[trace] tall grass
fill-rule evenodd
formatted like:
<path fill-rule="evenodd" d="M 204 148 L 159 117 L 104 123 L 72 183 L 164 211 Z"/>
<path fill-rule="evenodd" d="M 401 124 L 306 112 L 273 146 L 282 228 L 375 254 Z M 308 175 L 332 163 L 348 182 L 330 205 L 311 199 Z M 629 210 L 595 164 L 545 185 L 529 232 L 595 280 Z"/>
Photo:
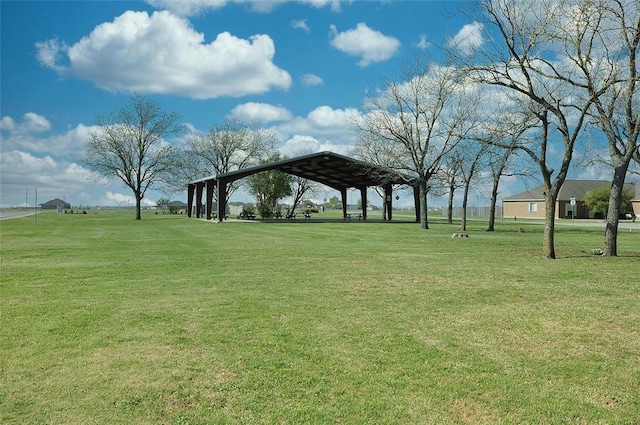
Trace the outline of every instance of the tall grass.
<path fill-rule="evenodd" d="M 597 228 L 559 227 L 556 237 L 558 260 L 541 259 L 542 227 L 529 224 L 499 224 L 497 232 L 484 232 L 485 223 L 471 223 L 470 238 L 450 238 L 458 226 L 435 223 L 425 232 L 411 222 L 245 222 L 216 224 L 178 216 L 148 214 L 136 223 L 130 213 L 102 211 L 85 215 L 40 214 L 36 224 L 32 218 L 2 221 L 0 354 L 1 358 L 0 423 L 136 423 L 140 424 L 281 423 L 603 423 L 638 424 L 640 414 L 640 232 L 620 232 L 618 259 L 593 256 L 590 249 L 602 245 L 603 231 Z"/>

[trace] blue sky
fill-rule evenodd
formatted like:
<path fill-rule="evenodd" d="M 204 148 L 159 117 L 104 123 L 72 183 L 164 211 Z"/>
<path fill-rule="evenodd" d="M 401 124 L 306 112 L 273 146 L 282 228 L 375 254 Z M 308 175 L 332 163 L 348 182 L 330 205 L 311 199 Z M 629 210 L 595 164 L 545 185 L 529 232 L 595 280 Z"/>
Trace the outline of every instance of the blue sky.
<path fill-rule="evenodd" d="M 481 42 L 479 33 L 476 39 L 472 18 L 458 11 L 463 7 L 474 9 L 474 3 L 459 1 L 249 1 L 205 0 L 194 2 L 152 0 L 144 1 L 1 1 L 1 207 L 32 204 L 36 187 L 40 202 L 59 197 L 75 205 L 126 205 L 131 203 L 132 192 L 117 181 L 102 185 L 88 180 L 78 161 L 96 114 L 117 111 L 135 91 L 159 102 L 166 110 L 178 112 L 191 131 L 205 131 L 228 118 L 258 119 L 277 132 L 282 153 L 291 157 L 297 153 L 330 150 L 347 155 L 354 138 L 349 123 L 349 114 L 359 111 L 368 90 L 374 90 L 385 77 L 399 78 L 402 65 L 419 53 L 435 61 L 443 60 L 443 48 L 450 39 L 464 35 L 465 43 Z M 149 192 L 146 202 L 152 203 L 162 194 Z M 184 199 L 187 193 L 178 193 L 171 198 Z M 503 186 L 504 197 L 513 191 Z"/>

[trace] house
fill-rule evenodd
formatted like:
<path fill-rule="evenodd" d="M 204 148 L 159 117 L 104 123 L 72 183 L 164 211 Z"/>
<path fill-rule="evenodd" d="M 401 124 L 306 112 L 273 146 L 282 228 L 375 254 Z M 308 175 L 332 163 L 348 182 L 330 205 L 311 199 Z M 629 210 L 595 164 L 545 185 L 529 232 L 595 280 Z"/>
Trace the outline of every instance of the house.
<path fill-rule="evenodd" d="M 585 205 L 584 200 L 587 193 L 592 190 L 604 186 L 610 186 L 611 182 L 604 180 L 566 180 L 559 192 L 556 204 L 556 218 L 589 218 L 589 208 Z M 544 188 L 541 186 L 509 197 L 503 200 L 503 217 L 508 218 L 544 218 L 545 214 Z M 624 188 L 635 194 L 633 205 L 634 212 L 636 216 L 640 216 L 640 186 L 633 183 L 627 183 Z"/>
<path fill-rule="evenodd" d="M 635 188 L 635 195 L 632 199 L 631 204 L 632 202 L 632 209 L 633 213 L 636 217 L 640 218 L 640 184 L 634 184 Z"/>
<path fill-rule="evenodd" d="M 46 209 L 54 209 L 58 211 L 62 211 L 70 208 L 70 204 L 58 198 L 54 199 L 38 205 L 41 209 L 45 210 Z"/>
<path fill-rule="evenodd" d="M 167 204 L 167 205 L 171 213 L 174 214 L 180 213 L 181 215 L 185 210 L 186 212 L 187 204 L 181 201 L 172 201 Z"/>

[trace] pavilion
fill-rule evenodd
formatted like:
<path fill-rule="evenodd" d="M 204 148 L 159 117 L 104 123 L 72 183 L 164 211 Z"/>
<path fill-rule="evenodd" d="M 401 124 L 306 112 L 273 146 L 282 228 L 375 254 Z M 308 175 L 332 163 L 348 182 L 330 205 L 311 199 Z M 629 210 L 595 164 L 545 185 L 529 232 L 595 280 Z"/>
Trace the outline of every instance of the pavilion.
<path fill-rule="evenodd" d="M 331 152 L 326 151 L 308 155 L 287 159 L 208 177 L 188 183 L 188 192 L 187 215 L 191 217 L 194 204 L 196 219 L 205 216 L 207 220 L 213 219 L 213 204 L 214 192 L 217 192 L 217 220 L 222 221 L 225 216 L 225 206 L 227 202 L 227 195 L 228 185 L 235 181 L 260 172 L 272 170 L 277 170 L 314 181 L 335 189 L 341 193 L 342 201 L 343 217 L 347 219 L 347 190 L 352 187 L 361 191 L 362 218 L 366 218 L 367 192 L 367 187 L 382 187 L 385 194 L 384 199 L 387 221 L 392 219 L 392 185 L 408 185 L 413 187 L 416 215 L 416 221 L 419 221 L 420 214 L 419 191 L 414 179 L 389 169 L 357 160 Z M 202 196 L 206 191 L 206 201 L 203 205 Z"/>

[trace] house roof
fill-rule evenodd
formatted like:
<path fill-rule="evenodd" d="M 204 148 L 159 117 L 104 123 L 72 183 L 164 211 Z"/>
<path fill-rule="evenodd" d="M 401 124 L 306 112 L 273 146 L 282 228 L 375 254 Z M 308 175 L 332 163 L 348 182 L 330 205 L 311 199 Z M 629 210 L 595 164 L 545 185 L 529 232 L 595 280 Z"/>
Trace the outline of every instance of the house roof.
<path fill-rule="evenodd" d="M 182 208 L 186 208 L 187 206 L 187 204 L 181 201 L 172 201 L 168 203 L 169 208 L 170 207 Z"/>
<path fill-rule="evenodd" d="M 610 186 L 612 182 L 605 180 L 572 180 L 566 179 L 559 192 L 557 201 L 569 201 L 573 196 L 578 200 L 583 200 L 588 192 L 594 189 L 604 186 Z M 504 199 L 504 201 L 539 201 L 544 200 L 544 186 L 540 186 L 514 195 Z M 638 196 L 638 191 L 639 187 L 633 183 L 626 183 L 625 189 L 630 190 Z"/>
<path fill-rule="evenodd" d="M 338 190 L 345 187 L 382 186 L 388 184 L 413 184 L 412 178 L 389 169 L 354 159 L 331 152 L 326 151 L 318 153 L 283 160 L 235 171 L 208 177 L 190 182 L 192 184 L 215 180 L 221 180 L 234 181 L 262 171 L 277 170 L 321 183 Z"/>
<path fill-rule="evenodd" d="M 41 206 L 55 206 L 62 205 L 62 206 L 66 205 L 66 202 L 58 198 L 55 198 L 55 199 L 47 201 L 47 202 L 39 204 Z"/>

